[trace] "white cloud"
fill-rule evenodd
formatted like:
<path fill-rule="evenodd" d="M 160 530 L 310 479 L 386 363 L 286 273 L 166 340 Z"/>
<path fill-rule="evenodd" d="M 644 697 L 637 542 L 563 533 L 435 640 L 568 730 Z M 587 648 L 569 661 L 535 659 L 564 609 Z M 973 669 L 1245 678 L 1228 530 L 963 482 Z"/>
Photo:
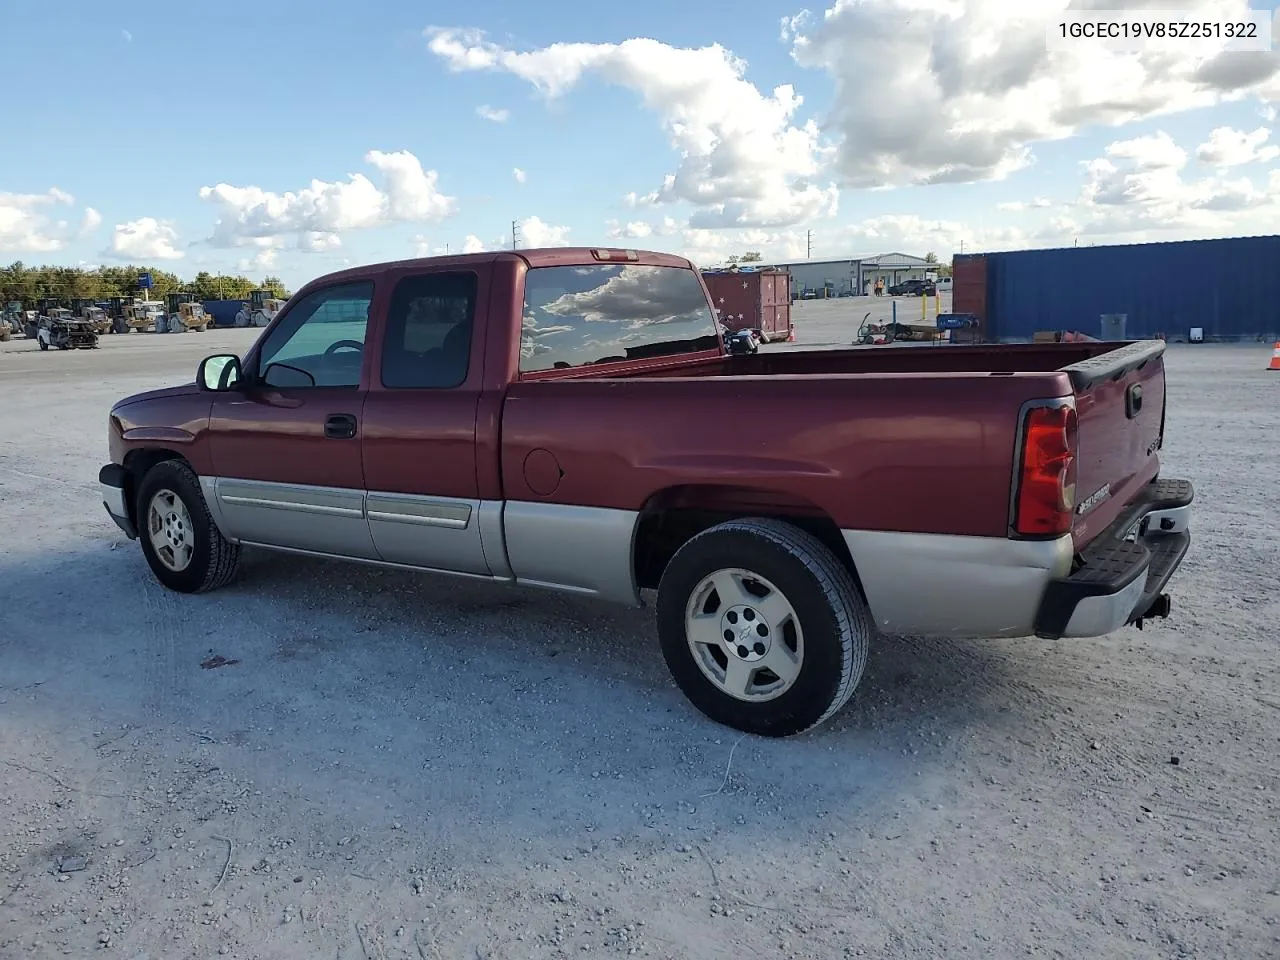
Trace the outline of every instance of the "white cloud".
<path fill-rule="evenodd" d="M 859 187 L 1000 179 L 1032 162 L 1031 146 L 1039 142 L 1062 139 L 1089 125 L 1114 125 L 1208 106 L 1253 92 L 1263 99 L 1280 99 L 1280 53 L 1229 53 L 1206 57 L 1202 44 L 1128 55 L 1083 42 L 1067 50 L 1046 50 L 1045 17 L 1069 7 L 1178 8 L 1164 0 L 1129 2 L 1046 0 L 1030 4 L 1015 0 L 838 0 L 819 18 L 804 14 L 783 21 L 783 32 L 799 65 L 825 70 L 835 81 L 833 106 L 823 121 L 825 131 L 840 137 L 837 167 L 845 185 Z M 1205 0 L 1196 8 L 1197 19 L 1236 20 L 1247 8 L 1247 0 Z"/>
<path fill-rule="evenodd" d="M 1035 144 L 1067 138 L 1092 125 L 1118 125 L 1250 97 L 1280 102 L 1280 52 L 1228 53 L 1200 43 L 1127 54 L 1084 42 L 1067 50 L 1046 50 L 1045 16 L 1070 7 L 1098 7 L 1107 0 L 1049 0 L 1029 5 L 1011 0 L 834 0 L 820 18 L 806 13 L 783 20 L 783 34 L 799 66 L 823 70 L 836 82 L 832 105 L 818 123 L 800 113 L 803 101 L 788 84 L 766 95 L 747 79 L 745 63 L 718 45 L 689 50 L 638 37 L 618 43 L 560 43 L 522 52 L 502 46 L 475 29 L 430 28 L 427 48 L 455 71 L 503 71 L 525 80 L 548 99 L 559 98 L 591 76 L 635 91 L 660 118 L 680 159 L 678 167 L 650 189 L 628 192 L 623 201 L 633 208 L 680 201 L 694 206 L 693 228 L 784 227 L 834 217 L 839 196 L 833 180 L 854 188 L 1003 179 L 1033 163 Z M 1229 21 L 1247 10 L 1247 0 L 1205 0 L 1196 15 Z M 1130 9 L 1156 9 L 1168 0 L 1134 0 Z"/>
<path fill-rule="evenodd" d="M 386 219 L 398 222 L 437 222 L 456 212 L 457 206 L 455 198 L 443 195 L 438 188 L 438 173 L 434 170 L 424 171 L 418 158 L 407 150 L 389 154 L 374 150 L 366 154 L 366 161 L 380 170 L 386 178 Z"/>
<path fill-rule="evenodd" d="M 563 246 L 569 245 L 567 238 L 570 231 L 570 227 L 549 225 L 536 216 L 532 216 L 518 221 L 518 232 L 521 248 L 533 248 Z"/>
<path fill-rule="evenodd" d="M 97 210 L 91 207 L 86 207 L 83 214 L 79 230 L 79 234 L 82 238 L 95 231 L 102 224 L 102 216 Z"/>
<path fill-rule="evenodd" d="M 1221 175 L 1189 180 L 1185 175 L 1189 154 L 1162 131 L 1153 135 L 1115 142 L 1106 148 L 1105 156 L 1084 162 L 1085 182 L 1079 199 L 1066 218 L 1049 225 L 1041 236 L 1071 228 L 1074 232 L 1121 240 L 1180 237 L 1203 237 L 1270 232 L 1280 210 L 1280 177 L 1273 171 L 1269 183 L 1258 187 L 1250 178 L 1225 179 Z M 1219 138 L 1219 143 L 1240 144 Z"/>
<path fill-rule="evenodd" d="M 517 167 L 513 169 L 513 176 L 516 182 L 522 184 L 526 183 L 527 179 L 527 173 L 522 169 Z"/>
<path fill-rule="evenodd" d="M 825 153 L 816 123 L 794 121 L 802 100 L 790 85 L 779 85 L 767 97 L 745 78 L 746 63 L 717 44 L 696 49 L 676 48 L 652 39 L 636 38 L 617 43 L 560 43 L 525 53 L 502 48 L 476 30 L 432 28 L 427 31 L 429 50 L 444 60 L 452 71 L 495 70 L 509 72 L 528 82 L 548 98 L 559 97 L 576 85 L 588 71 L 639 94 L 645 106 L 658 114 L 681 163 L 646 199 L 650 202 L 688 202 L 697 208 L 694 219 L 700 227 L 786 225 L 835 214 L 838 194 L 833 184 L 822 182 Z"/>
<path fill-rule="evenodd" d="M 1247 178 L 1188 177 L 1189 153 L 1163 131 L 1151 135 L 1114 141 L 1099 157 L 1081 163 L 1082 182 L 1076 198 L 1063 204 L 1043 198 L 1001 205 L 1039 219 L 1017 228 L 978 213 L 966 220 L 932 218 L 909 212 L 881 215 L 842 226 L 817 227 L 813 232 L 813 256 L 851 256 L 898 251 L 921 256 L 932 250 L 945 263 L 955 252 L 1011 249 L 1091 243 L 1119 243 L 1264 234 L 1271 233 L 1280 214 L 1280 169 L 1272 169 L 1264 183 Z M 723 264 L 729 255 L 758 249 L 766 261 L 802 258 L 808 254 L 806 229 L 703 230 L 665 218 L 663 223 L 605 221 L 607 236 L 616 241 L 642 236 L 646 247 L 684 255 L 701 266 Z"/>
<path fill-rule="evenodd" d="M 1266 163 L 1280 157 L 1280 146 L 1265 144 L 1272 132 L 1263 126 L 1249 133 L 1224 126 L 1216 128 L 1210 133 L 1209 139 L 1197 147 L 1196 156 L 1201 163 L 1221 168 L 1226 168 L 1254 163 Z"/>
<path fill-rule="evenodd" d="M 771 260 L 804 257 L 806 232 L 802 230 L 788 230 L 772 231 L 756 228 L 722 231 L 685 227 L 669 242 L 658 241 L 653 245 L 685 257 L 701 268 L 724 263 L 728 256 L 756 249 Z"/>
<path fill-rule="evenodd" d="M 476 108 L 477 115 L 486 120 L 497 123 L 505 123 L 510 117 L 510 111 L 504 108 L 494 108 L 487 105 L 482 105 Z"/>
<path fill-rule="evenodd" d="M 636 239 L 650 237 L 655 231 L 654 226 L 646 221 L 634 221 L 622 224 L 615 220 L 606 222 L 608 238 L 613 240 L 622 239 Z"/>
<path fill-rule="evenodd" d="M 1162 130 L 1155 134 L 1116 142 L 1109 145 L 1106 152 L 1109 157 L 1129 162 L 1134 169 L 1141 171 L 1158 171 L 1172 169 L 1179 169 L 1187 163 L 1187 152 L 1176 144 L 1170 136 Z"/>
<path fill-rule="evenodd" d="M 243 258 L 238 261 L 237 268 L 240 273 L 245 274 L 264 272 L 276 266 L 278 252 L 275 247 L 264 247 L 252 258 Z"/>
<path fill-rule="evenodd" d="M 1020 229 L 1004 226 L 988 226 L 952 220 L 926 218 L 912 213 L 882 215 L 837 227 L 822 228 L 813 232 L 813 256 L 854 256 L 898 252 L 919 256 L 933 251 L 943 262 L 962 247 L 969 250 L 1014 248 L 1028 245 L 1028 235 Z M 801 259 L 809 256 L 808 233 L 801 228 L 778 231 L 741 231 L 734 233 L 688 230 L 682 232 L 676 251 L 705 266 L 723 263 L 728 256 L 754 250 L 761 252 L 766 261 Z"/>
<path fill-rule="evenodd" d="M 42 194 L 20 194 L 0 192 L 0 252 L 48 253 L 63 249 L 69 241 L 72 232 L 66 220 L 58 219 L 50 214 L 50 208 L 74 205 L 74 198 L 55 186 Z M 84 224 L 89 222 L 91 208 L 86 208 Z"/>
<path fill-rule="evenodd" d="M 313 179 L 309 187 L 295 192 L 275 193 L 256 186 L 239 187 L 223 183 L 201 188 L 200 197 L 215 204 L 219 213 L 210 242 L 217 246 L 234 247 L 249 245 L 256 239 L 308 233 L 332 235 L 399 222 L 437 222 L 457 212 L 456 199 L 439 192 L 437 171 L 424 171 L 417 157 L 407 151 L 389 153 L 373 150 L 363 159 L 381 172 L 386 183 L 382 190 L 363 174 L 350 174 L 347 181 L 329 182 Z"/>
<path fill-rule="evenodd" d="M 634 192 L 630 192 L 624 195 L 623 201 L 625 205 L 631 208 L 655 206 L 660 202 L 660 196 L 657 190 L 644 195 L 639 195 Z"/>
<path fill-rule="evenodd" d="M 304 232 L 299 237 L 298 247 L 305 252 L 318 253 L 330 251 L 341 247 L 341 239 L 336 233 L 316 232 Z"/>
<path fill-rule="evenodd" d="M 485 247 L 482 241 L 476 235 L 467 235 L 464 241 L 462 252 L 464 254 L 480 253 L 485 251 Z"/>
<path fill-rule="evenodd" d="M 1021 201 L 1003 202 L 996 205 L 998 210 L 1010 212 L 1022 212 L 1028 210 L 1046 208 L 1052 205 L 1050 199 L 1037 197 L 1030 201 Z"/>
<path fill-rule="evenodd" d="M 898 214 L 873 217 L 835 232 L 836 237 L 855 251 L 878 253 L 902 252 L 918 256 L 934 251 L 941 259 L 944 251 L 949 253 L 962 249 L 1001 249 L 1024 246 L 1029 238 L 1023 230 L 1001 224 L 993 225 L 923 217 L 913 214 Z"/>
<path fill-rule="evenodd" d="M 419 258 L 425 258 L 433 255 L 432 249 L 429 239 L 423 235 L 415 235 L 412 239 L 414 257 Z"/>
<path fill-rule="evenodd" d="M 181 259 L 185 254 L 176 248 L 177 234 L 170 223 L 149 216 L 122 224 L 117 224 L 114 229 L 110 247 L 103 255 L 118 260 L 148 261 Z"/>

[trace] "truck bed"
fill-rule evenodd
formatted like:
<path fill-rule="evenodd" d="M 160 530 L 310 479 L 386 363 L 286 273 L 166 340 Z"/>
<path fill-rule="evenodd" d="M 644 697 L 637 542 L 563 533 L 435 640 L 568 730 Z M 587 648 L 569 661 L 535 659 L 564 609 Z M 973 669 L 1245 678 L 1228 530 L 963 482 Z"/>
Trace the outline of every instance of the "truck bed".
<path fill-rule="evenodd" d="M 620 375 L 624 378 L 723 376 L 825 376 L 849 374 L 920 374 L 975 373 L 992 374 L 1041 373 L 1098 367 L 1090 361 L 1124 350 L 1126 359 L 1149 352 L 1150 342 L 1092 342 L 950 345 L 938 343 L 912 347 L 876 347 L 817 350 L 771 350 L 754 354 L 671 365 Z M 587 367 L 579 375 L 597 376 Z M 1143 344 L 1141 352 L 1132 348 Z"/>
<path fill-rule="evenodd" d="M 507 497 L 537 499 L 522 470 L 527 457 L 538 449 L 554 449 L 563 474 L 556 500 L 638 511 L 654 489 L 675 488 L 695 475 L 730 504 L 775 502 L 790 509 L 812 509 L 832 518 L 841 528 L 996 537 L 1008 537 L 1024 405 L 1050 398 L 1074 398 L 1079 418 L 1077 501 L 1094 496 L 1090 509 L 1079 514 L 1071 532 L 1079 547 L 1107 525 L 1158 471 L 1157 447 L 1163 428 L 1163 341 L 783 351 L 691 362 L 611 377 L 578 373 L 554 379 L 517 382 L 508 388 L 502 422 L 502 474 Z M 1124 393 L 1137 382 L 1150 396 L 1139 418 L 1126 420 Z"/>

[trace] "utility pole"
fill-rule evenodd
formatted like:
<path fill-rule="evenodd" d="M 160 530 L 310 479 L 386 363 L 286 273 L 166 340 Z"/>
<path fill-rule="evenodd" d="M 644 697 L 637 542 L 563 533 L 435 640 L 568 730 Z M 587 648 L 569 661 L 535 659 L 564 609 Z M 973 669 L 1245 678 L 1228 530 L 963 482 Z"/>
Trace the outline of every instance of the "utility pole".
<path fill-rule="evenodd" d="M 512 248 L 513 250 L 517 249 L 518 241 L 518 234 L 519 220 L 513 220 L 511 225 L 512 231 Z"/>
<path fill-rule="evenodd" d="M 812 259 L 812 231 L 810 228 L 807 232 L 806 248 L 807 246 L 806 259 Z"/>

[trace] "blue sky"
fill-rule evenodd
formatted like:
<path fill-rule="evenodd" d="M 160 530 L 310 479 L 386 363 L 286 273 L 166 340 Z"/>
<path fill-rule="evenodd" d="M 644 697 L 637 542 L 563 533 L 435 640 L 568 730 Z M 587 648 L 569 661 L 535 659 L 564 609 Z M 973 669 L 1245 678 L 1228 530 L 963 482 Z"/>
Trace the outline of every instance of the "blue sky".
<path fill-rule="evenodd" d="M 514 219 L 525 243 L 622 244 L 672 250 L 708 263 L 749 248 L 777 257 L 802 255 L 811 229 L 815 255 L 958 250 L 1272 232 L 1280 196 L 1272 123 L 1280 98 L 1280 53 L 1211 88 L 1195 80 L 1196 58 L 1177 49 L 1175 66 L 1089 48 L 1050 56 L 1033 32 L 1003 29 L 1019 7 L 1010 0 L 961 0 L 961 18 L 904 0 L 871 0 L 789 25 L 802 3 L 745 3 L 727 17 L 711 4 L 559 2 L 554 9 L 498 0 L 472 6 L 404 3 L 287 5 L 233 1 L 207 7 L 152 3 L 29 5 L 3 13 L 11 145 L 0 154 L 0 261 L 81 263 L 150 262 L 189 276 L 200 269 L 276 273 L 294 285 L 344 264 L 508 244 Z M 790 113 L 769 106 L 778 84 L 790 84 L 804 101 Z M 627 205 L 624 196 L 658 193 L 673 172 L 679 177 L 656 204 Z M 308 189 L 314 179 L 338 186 L 292 204 L 284 194 Z M 386 178 L 397 169 L 410 174 L 397 193 Z M 203 199 L 200 190 L 221 184 L 238 190 Z M 506 113 L 502 123 L 478 115 L 481 107 Z M 370 163 L 370 150 L 400 158 Z M 353 173 L 370 182 L 348 192 Z M 746 61 L 741 77 L 727 55 Z"/>

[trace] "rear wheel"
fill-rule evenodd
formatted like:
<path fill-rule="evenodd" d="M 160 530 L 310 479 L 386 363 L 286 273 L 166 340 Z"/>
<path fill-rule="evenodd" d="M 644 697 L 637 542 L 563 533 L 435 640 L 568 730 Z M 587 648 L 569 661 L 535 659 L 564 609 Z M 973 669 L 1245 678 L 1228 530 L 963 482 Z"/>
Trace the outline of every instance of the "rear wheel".
<path fill-rule="evenodd" d="M 874 625 L 851 574 L 824 544 L 788 522 L 752 518 L 722 523 L 692 538 L 676 553 L 662 575 L 657 604 L 658 631 L 664 657 L 678 686 L 694 706 L 713 720 L 745 732 L 775 737 L 797 734 L 826 721 L 846 703 L 862 677 Z"/>
<path fill-rule="evenodd" d="M 148 471 L 139 486 L 136 507 L 139 535 L 144 555 L 153 573 L 164 586 L 182 593 L 202 592 L 223 586 L 234 576 L 239 560 L 239 546 L 222 536 L 209 511 L 195 473 L 182 460 L 161 461 Z"/>

